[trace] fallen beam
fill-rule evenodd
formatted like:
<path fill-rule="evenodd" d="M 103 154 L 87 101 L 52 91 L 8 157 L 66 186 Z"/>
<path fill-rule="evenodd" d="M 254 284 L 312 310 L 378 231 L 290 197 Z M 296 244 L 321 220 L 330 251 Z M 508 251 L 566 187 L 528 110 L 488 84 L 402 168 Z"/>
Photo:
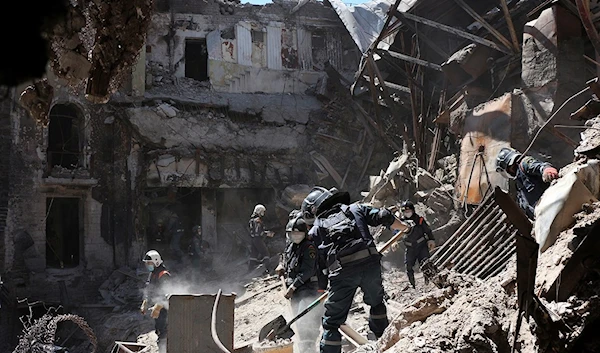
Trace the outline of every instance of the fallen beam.
<path fill-rule="evenodd" d="M 513 46 L 516 52 L 520 52 L 521 50 L 520 44 L 517 36 L 510 12 L 508 8 L 506 0 L 500 0 L 505 19 L 507 24 L 513 44 Z"/>
<path fill-rule="evenodd" d="M 434 21 L 411 14 L 407 13 L 401 14 L 398 10 L 397 13 L 410 20 L 416 22 L 424 24 L 429 26 L 458 36 L 489 47 L 504 53 L 509 54 L 513 54 L 510 50 L 499 45 L 492 41 L 485 39 L 464 31 L 457 29 L 453 27 L 441 24 Z"/>
<path fill-rule="evenodd" d="M 449 56 L 448 54 L 430 39 L 426 36 L 416 29 L 414 25 L 406 20 L 410 16 L 415 16 L 408 13 L 403 13 L 395 9 L 394 15 L 400 20 L 412 31 L 417 35 L 417 37 L 435 51 L 446 60 Z"/>
<path fill-rule="evenodd" d="M 386 53 L 390 55 L 392 57 L 415 64 L 427 67 L 428 68 L 433 69 L 438 71 L 442 71 L 442 69 L 440 65 L 426 61 L 421 59 L 415 58 L 409 55 L 404 54 L 392 51 L 386 51 Z M 378 50 L 378 52 L 382 52 L 382 50 Z"/>
<path fill-rule="evenodd" d="M 515 51 L 517 47 L 513 48 L 510 41 L 492 26 L 480 15 L 466 3 L 462 0 L 453 0 L 474 19 L 478 22 L 492 34 L 497 39 L 507 48 L 511 48 Z"/>

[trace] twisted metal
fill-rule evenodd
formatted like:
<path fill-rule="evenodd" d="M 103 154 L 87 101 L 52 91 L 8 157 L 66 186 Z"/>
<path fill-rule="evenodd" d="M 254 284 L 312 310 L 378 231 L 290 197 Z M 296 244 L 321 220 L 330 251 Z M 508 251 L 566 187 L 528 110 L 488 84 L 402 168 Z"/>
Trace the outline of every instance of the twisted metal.
<path fill-rule="evenodd" d="M 20 339 L 18 344 L 13 353 L 46 353 L 54 351 L 54 342 L 58 323 L 63 322 L 70 321 L 74 323 L 84 332 L 91 342 L 93 349 L 91 353 L 95 353 L 97 349 L 97 339 L 95 334 L 91 328 L 82 317 L 72 314 L 54 315 L 47 313 L 28 326 L 26 321 L 22 323 L 26 326 L 24 332 Z"/>

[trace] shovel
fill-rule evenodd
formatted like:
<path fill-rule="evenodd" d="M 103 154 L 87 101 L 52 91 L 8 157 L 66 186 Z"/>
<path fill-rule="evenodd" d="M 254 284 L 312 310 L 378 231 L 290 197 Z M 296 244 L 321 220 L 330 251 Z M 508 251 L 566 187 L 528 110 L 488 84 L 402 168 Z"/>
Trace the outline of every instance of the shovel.
<path fill-rule="evenodd" d="M 326 291 L 314 301 L 304 310 L 287 323 L 285 319 L 282 315 L 279 316 L 262 327 L 259 333 L 259 343 L 265 339 L 272 340 L 276 338 L 289 339 L 295 334 L 291 328 L 291 325 L 309 312 L 327 298 L 328 292 Z M 385 252 L 389 247 L 412 229 L 411 227 L 403 223 L 405 227 L 384 244 L 379 251 L 381 253 Z"/>
<path fill-rule="evenodd" d="M 296 316 L 287 323 L 285 319 L 282 315 L 279 316 L 262 327 L 259 333 L 259 342 L 265 339 L 269 340 L 273 340 L 276 338 L 289 339 L 295 334 L 291 327 L 294 323 L 309 312 L 327 298 L 328 292 L 325 292 L 311 303 L 309 306 Z"/>

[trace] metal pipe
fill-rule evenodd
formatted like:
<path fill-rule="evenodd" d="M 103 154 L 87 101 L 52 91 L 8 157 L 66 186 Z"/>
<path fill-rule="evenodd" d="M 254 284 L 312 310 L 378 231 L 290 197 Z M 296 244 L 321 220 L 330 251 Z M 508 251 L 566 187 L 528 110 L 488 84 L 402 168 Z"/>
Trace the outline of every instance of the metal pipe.
<path fill-rule="evenodd" d="M 440 266 L 444 263 L 448 261 L 451 257 L 455 257 L 456 253 L 461 251 L 465 242 L 466 242 L 465 238 L 468 238 L 480 225 L 480 223 L 484 223 L 490 220 L 496 213 L 500 206 L 492 205 L 494 206 L 486 209 L 487 213 L 483 212 L 474 220 L 470 220 L 466 223 L 470 223 L 463 233 L 458 237 L 453 245 L 445 255 L 435 262 L 436 266 Z"/>
<path fill-rule="evenodd" d="M 506 245 L 507 240 L 510 238 L 512 231 L 506 224 L 500 230 L 497 234 L 499 235 L 491 245 L 485 251 L 481 252 L 468 268 L 463 272 L 472 274 L 477 272 L 488 263 L 500 253 Z"/>
<path fill-rule="evenodd" d="M 478 277 L 486 279 L 490 277 L 490 275 L 499 273 L 506 267 L 506 263 L 511 256 L 515 255 L 516 251 L 509 248 L 498 257 L 497 260 L 492 263 L 488 267 L 481 271 Z"/>
<path fill-rule="evenodd" d="M 503 218 L 507 217 L 502 213 L 498 213 L 489 223 L 485 224 L 481 230 L 472 236 L 476 240 L 470 243 L 461 254 L 457 254 L 458 261 L 455 266 L 456 271 L 463 273 L 465 267 L 469 265 L 475 255 L 486 248 L 486 245 L 489 245 L 491 238 L 495 232 L 503 226 Z"/>
<path fill-rule="evenodd" d="M 217 333 L 216 327 L 216 323 L 218 306 L 220 299 L 222 291 L 223 290 L 219 289 L 216 295 L 215 301 L 213 307 L 211 318 L 211 333 L 213 340 L 220 350 L 224 353 L 231 353 L 223 344 L 220 340 Z"/>
<path fill-rule="evenodd" d="M 584 126 L 574 125 L 554 125 L 555 128 L 562 128 L 579 129 L 589 129 L 600 130 L 600 128 Z"/>
<path fill-rule="evenodd" d="M 471 256 L 470 255 L 471 260 L 465 267 L 461 272 L 467 274 L 471 273 L 473 269 L 486 264 L 490 259 L 492 254 L 497 248 L 500 244 L 504 242 L 509 235 L 504 236 L 508 227 L 505 223 L 498 229 L 495 228 L 490 231 L 490 241 L 481 249 Z"/>
<path fill-rule="evenodd" d="M 485 215 L 485 212 L 482 211 L 487 209 L 494 203 L 489 201 L 492 198 L 488 198 L 483 204 L 478 207 L 473 218 L 473 223 L 471 220 L 463 222 L 463 223 L 451 236 L 442 246 L 438 252 L 430 258 L 434 261 L 434 264 L 438 264 L 439 262 L 443 261 L 446 255 L 451 248 L 457 241 L 468 228 L 473 226 L 479 219 Z"/>
<path fill-rule="evenodd" d="M 473 246 L 482 240 L 482 237 L 479 237 L 478 234 L 487 233 L 495 223 L 495 220 L 499 218 L 502 214 L 496 210 L 488 214 L 480 224 L 469 233 L 465 233 L 465 241 L 463 241 L 453 255 L 454 259 L 459 259 L 458 261 L 462 263 L 461 259 L 463 258 L 466 252 L 473 248 Z M 495 206 L 494 209 L 499 209 L 499 206 Z"/>

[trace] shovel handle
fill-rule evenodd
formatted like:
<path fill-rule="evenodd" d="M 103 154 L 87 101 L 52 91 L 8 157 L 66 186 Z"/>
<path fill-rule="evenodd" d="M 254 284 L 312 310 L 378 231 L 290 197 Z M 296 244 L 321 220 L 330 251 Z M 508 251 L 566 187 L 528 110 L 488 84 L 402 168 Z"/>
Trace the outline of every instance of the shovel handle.
<path fill-rule="evenodd" d="M 327 291 L 322 294 L 316 299 L 305 309 L 290 321 L 286 326 L 288 328 L 299 319 L 305 315 L 309 312 L 321 302 L 327 298 L 328 294 L 328 292 Z"/>

